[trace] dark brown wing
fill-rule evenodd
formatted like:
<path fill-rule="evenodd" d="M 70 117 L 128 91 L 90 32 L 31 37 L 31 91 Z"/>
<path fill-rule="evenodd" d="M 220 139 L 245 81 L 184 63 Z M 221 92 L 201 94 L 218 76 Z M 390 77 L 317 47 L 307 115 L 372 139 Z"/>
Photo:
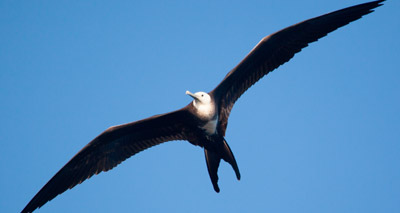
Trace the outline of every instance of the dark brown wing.
<path fill-rule="evenodd" d="M 295 54 L 299 52 L 310 43 L 318 40 L 334 30 L 360 18 L 364 15 L 371 13 L 373 9 L 381 5 L 384 0 L 380 0 L 358 5 L 340 10 L 311 19 L 302 22 L 279 31 L 262 39 L 256 46 L 234 69 L 229 72 L 221 83 L 210 93 L 219 103 L 219 132 L 224 136 L 226 131 L 228 117 L 235 102 L 243 93 L 265 75 L 291 59 Z"/>
<path fill-rule="evenodd" d="M 40 207 L 60 194 L 73 187 L 94 175 L 103 171 L 107 171 L 113 168 L 123 161 L 137 153 L 153 146 L 167 141 L 176 140 L 185 140 L 191 124 L 192 115 L 184 108 L 177 111 L 161 115 L 154 116 L 143 120 L 117 126 L 111 127 L 98 136 L 77 153 L 34 197 L 23 210 L 22 212 L 31 212 Z"/>

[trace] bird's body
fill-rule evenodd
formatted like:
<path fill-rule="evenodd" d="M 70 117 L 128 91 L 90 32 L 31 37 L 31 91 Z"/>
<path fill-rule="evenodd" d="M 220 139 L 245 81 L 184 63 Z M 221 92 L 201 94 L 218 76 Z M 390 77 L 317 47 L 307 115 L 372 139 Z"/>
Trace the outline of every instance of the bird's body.
<path fill-rule="evenodd" d="M 219 192 L 217 171 L 221 159 L 229 163 L 235 172 L 237 179 L 240 179 L 240 173 L 235 158 L 224 137 L 227 128 L 228 118 L 234 104 L 244 92 L 264 76 L 289 60 L 310 43 L 314 42 L 335 30 L 372 12 L 374 8 L 379 7 L 384 0 L 379 0 L 343 9 L 302 22 L 281 30 L 262 39 L 246 57 L 232 70 L 226 76 L 218 86 L 209 93 L 199 92 L 193 94 L 187 91 L 186 94 L 190 95 L 194 100 L 184 107 L 176 111 L 121 125 L 111 127 L 95 138 L 81 150 L 59 171 L 49 181 L 34 197 L 21 212 L 32 212 L 65 191 L 81 183 L 95 174 L 112 169 L 123 161 L 141 151 L 164 142 L 176 140 L 187 140 L 193 145 L 203 147 L 209 174 L 215 191 Z"/>
<path fill-rule="evenodd" d="M 197 136 L 193 137 L 193 143 L 190 138 L 189 141 L 193 144 L 199 144 L 204 147 L 205 155 L 208 169 L 213 186 L 216 192 L 219 192 L 217 171 L 219 166 L 220 160 L 223 159 L 231 165 L 235 172 L 238 180 L 240 179 L 240 173 L 235 159 L 233 154 L 224 138 L 224 133 L 220 131 L 219 125 L 220 125 L 218 113 L 218 105 L 213 96 L 204 92 L 198 92 L 193 94 L 186 90 L 186 93 L 195 99 L 186 107 L 191 115 L 197 120 L 197 130 L 192 132 L 198 132 Z M 196 124 L 196 121 L 192 122 Z"/>

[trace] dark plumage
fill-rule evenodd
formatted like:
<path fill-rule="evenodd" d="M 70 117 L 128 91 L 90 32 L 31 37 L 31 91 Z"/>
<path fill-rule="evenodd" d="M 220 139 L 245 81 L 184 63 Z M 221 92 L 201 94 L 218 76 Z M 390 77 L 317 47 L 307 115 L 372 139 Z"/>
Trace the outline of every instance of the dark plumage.
<path fill-rule="evenodd" d="M 80 151 L 39 191 L 21 212 L 32 212 L 68 189 L 70 189 L 94 175 L 113 168 L 123 161 L 141 151 L 164 142 L 175 140 L 187 140 L 192 144 L 204 148 L 208 170 L 215 191 L 219 192 L 217 172 L 221 158 L 229 163 L 234 170 L 238 179 L 240 179 L 239 169 L 233 154 L 224 138 L 230 112 L 237 99 L 249 88 L 264 76 L 289 60 L 310 43 L 318 40 L 334 30 L 360 18 L 364 15 L 371 13 L 373 9 L 381 5 L 384 0 L 379 0 L 347 8 L 301 22 L 263 38 L 258 45 L 231 71 L 227 75 L 219 85 L 209 93 L 200 92 L 194 94 L 187 92 L 195 100 L 181 109 L 173 112 L 155 116 L 142 120 L 109 128 L 94 139 Z"/>

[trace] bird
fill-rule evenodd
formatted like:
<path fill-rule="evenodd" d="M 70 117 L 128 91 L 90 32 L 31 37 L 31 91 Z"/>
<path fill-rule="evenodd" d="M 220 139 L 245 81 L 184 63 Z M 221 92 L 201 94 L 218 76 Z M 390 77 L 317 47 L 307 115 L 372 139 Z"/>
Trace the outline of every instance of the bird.
<path fill-rule="evenodd" d="M 156 145 L 169 141 L 185 140 L 194 145 L 203 148 L 207 167 L 213 188 L 217 192 L 221 192 L 218 183 L 218 170 L 221 159 L 230 164 L 234 171 L 237 179 L 240 180 L 241 176 L 238 165 L 231 149 L 225 139 L 225 135 L 228 123 L 228 119 L 235 102 L 253 85 L 263 77 L 283 64 L 289 61 L 293 56 L 311 43 L 316 41 L 333 31 L 354 21 L 374 11 L 374 9 L 382 5 L 385 0 L 377 0 L 349 7 L 306 20 L 278 31 L 263 38 L 237 66 L 233 68 L 213 90 L 208 92 L 185 93 L 194 99 L 187 105 L 182 108 L 172 112 L 157 115 L 141 120 L 125 124 L 110 127 L 96 137 L 84 147 L 63 166 L 39 191 L 22 210 L 23 213 L 32 212 L 57 196 L 81 183 L 94 175 L 111 170 L 125 160 L 138 153 Z"/>

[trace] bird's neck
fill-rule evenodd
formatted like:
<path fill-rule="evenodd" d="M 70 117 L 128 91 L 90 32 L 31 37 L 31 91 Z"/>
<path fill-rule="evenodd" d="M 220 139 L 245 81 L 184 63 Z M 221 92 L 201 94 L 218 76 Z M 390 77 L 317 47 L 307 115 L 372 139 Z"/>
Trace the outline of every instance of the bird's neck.
<path fill-rule="evenodd" d="M 215 119 L 217 116 L 217 112 L 215 104 L 213 101 L 209 103 L 202 103 L 197 101 L 193 101 L 192 103 L 194 107 L 196 115 L 202 120 L 210 121 L 211 120 L 215 120 Z"/>

